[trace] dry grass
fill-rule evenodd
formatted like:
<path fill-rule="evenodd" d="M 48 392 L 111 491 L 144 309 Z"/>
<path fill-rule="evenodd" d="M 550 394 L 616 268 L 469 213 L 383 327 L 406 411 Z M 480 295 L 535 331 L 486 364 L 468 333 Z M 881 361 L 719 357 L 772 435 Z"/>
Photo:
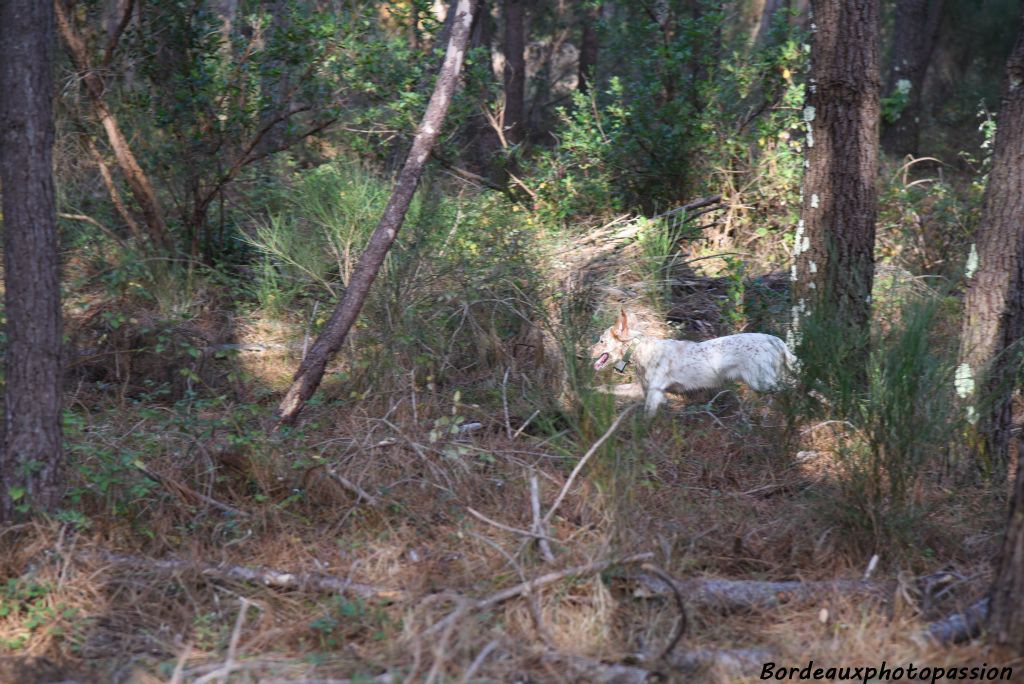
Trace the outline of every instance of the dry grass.
<path fill-rule="evenodd" d="M 539 681 L 575 681 L 542 656 L 550 649 L 613 662 L 664 645 L 678 616 L 671 602 L 635 595 L 627 568 L 557 582 L 484 611 L 472 610 L 471 601 L 557 568 L 652 550 L 659 566 L 676 576 L 751 579 L 822 579 L 859 577 L 868 561 L 828 519 L 834 471 L 823 436 L 808 440 L 814 459 L 794 460 L 778 448 L 778 417 L 769 412 L 762 426 L 739 406 L 713 417 L 680 407 L 648 427 L 627 424 L 573 488 L 548 532 L 555 540 L 555 564 L 550 567 L 524 538 L 468 516 L 469 506 L 508 527 L 530 529 L 529 473 L 539 473 L 544 511 L 552 504 L 581 445 L 537 435 L 508 439 L 500 412 L 477 411 L 482 430 L 431 442 L 426 414 L 418 425 L 391 423 L 394 407 L 366 400 L 345 410 L 312 407 L 306 420 L 319 426 L 285 438 L 260 438 L 234 456 L 234 467 L 219 461 L 216 435 L 189 451 L 187 435 L 167 436 L 162 453 L 147 456 L 148 467 L 245 513 L 235 517 L 160 486 L 118 515 L 92 504 L 86 531 L 53 522 L 4 531 L 4 575 L 48 587 L 42 602 L 58 616 L 31 629 L 27 601 L 0 621 L 0 637 L 7 643 L 24 636 L 18 656 L 44 656 L 88 681 L 125 681 L 131 671 L 138 681 L 170 681 L 179 662 L 183 681 L 197 681 L 224 664 L 234 635 L 236 667 L 229 681 L 375 676 L 387 671 L 415 680 L 458 681 L 485 648 L 489 655 L 475 670 L 472 681 L 509 681 L 520 675 Z M 681 649 L 767 648 L 783 663 L 875 664 L 882 661 L 936 664 L 1013 662 L 979 644 L 946 651 L 917 645 L 909 639 L 923 618 L 939 615 L 984 592 L 1002 509 L 997 496 L 983 486 L 955 489 L 933 478 L 923 495 L 934 502 L 918 551 L 880 549 L 882 577 L 898 579 L 898 587 L 884 605 L 863 604 L 840 596 L 819 603 L 729 616 L 693 609 Z M 365 600 L 307 591 L 282 591 L 182 572 L 104 562 L 101 548 L 147 556 L 331 574 L 383 589 L 402 589 L 399 601 Z M 921 598 L 913 578 L 941 571 L 965 578 L 943 597 Z M 374 509 L 322 473 L 331 466 L 381 500 Z M 135 415 L 104 414 L 104 430 L 130 443 Z M 219 476 L 204 479 L 195 463 L 206 452 Z M 459 610 L 459 617 L 437 631 L 430 628 Z M 242 600 L 251 605 L 243 623 L 236 623 Z M 725 682 L 735 675 L 707 672 L 703 676 Z"/>

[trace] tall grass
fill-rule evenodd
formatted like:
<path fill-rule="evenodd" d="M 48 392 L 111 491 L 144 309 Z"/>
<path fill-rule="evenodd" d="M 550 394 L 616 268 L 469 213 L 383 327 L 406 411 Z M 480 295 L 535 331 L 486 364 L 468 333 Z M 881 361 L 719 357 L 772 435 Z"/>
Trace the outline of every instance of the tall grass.
<path fill-rule="evenodd" d="M 943 467 L 958 430 L 952 384 L 955 349 L 940 333 L 942 294 L 910 295 L 893 308 L 899 313 L 872 333 L 866 374 L 849 362 L 850 352 L 866 342 L 852 337 L 849 328 L 815 314 L 805 321 L 800 349 L 805 390 L 788 409 L 808 418 L 836 422 L 834 450 L 839 460 L 839 496 L 833 503 L 841 521 L 871 547 L 890 542 L 908 542 L 912 524 L 925 510 L 917 495 L 919 482 L 931 465 Z"/>
<path fill-rule="evenodd" d="M 350 334 L 348 379 L 353 382 L 353 391 L 380 390 L 396 378 L 405 384 L 412 378 L 435 386 L 446 379 L 486 376 L 509 361 L 506 343 L 533 314 L 539 280 L 534 270 L 533 236 L 500 194 L 487 192 L 455 197 L 428 183 L 419 189 L 407 214 L 404 227 L 382 267 L 356 327 Z M 287 316 L 302 312 L 298 320 L 307 320 L 314 302 L 320 302 L 318 325 L 344 292 L 344 287 L 386 204 L 391 183 L 354 164 L 338 163 L 298 174 L 281 212 L 252 229 L 247 241 L 264 256 L 262 268 L 257 271 L 250 287 L 268 315 Z"/>

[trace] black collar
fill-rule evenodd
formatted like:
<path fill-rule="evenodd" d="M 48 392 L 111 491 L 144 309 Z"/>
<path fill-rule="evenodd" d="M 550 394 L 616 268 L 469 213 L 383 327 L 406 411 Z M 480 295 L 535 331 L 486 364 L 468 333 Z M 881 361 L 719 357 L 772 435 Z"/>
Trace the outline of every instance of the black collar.
<path fill-rule="evenodd" d="M 631 341 L 623 357 L 619 362 L 615 364 L 614 369 L 618 372 L 624 374 L 626 366 L 630 363 L 634 348 L 634 341 Z"/>

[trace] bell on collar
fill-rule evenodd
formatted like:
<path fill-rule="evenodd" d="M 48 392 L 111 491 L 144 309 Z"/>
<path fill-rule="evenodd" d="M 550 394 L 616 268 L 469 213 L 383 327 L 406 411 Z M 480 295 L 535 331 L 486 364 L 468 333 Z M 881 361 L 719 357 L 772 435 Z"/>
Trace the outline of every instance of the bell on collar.
<path fill-rule="evenodd" d="M 628 362 L 624 359 L 622 359 L 614 365 L 614 370 L 620 373 L 624 373 Z"/>

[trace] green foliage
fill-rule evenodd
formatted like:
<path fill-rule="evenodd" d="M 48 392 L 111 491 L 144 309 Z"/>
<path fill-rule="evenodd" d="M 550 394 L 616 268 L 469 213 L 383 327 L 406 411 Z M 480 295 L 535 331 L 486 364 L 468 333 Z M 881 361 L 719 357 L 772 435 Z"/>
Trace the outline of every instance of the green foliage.
<path fill-rule="evenodd" d="M 0 648 L 7 650 L 19 650 L 26 647 L 31 636 L 36 633 L 44 633 L 54 636 L 65 635 L 69 624 L 78 616 L 78 610 L 60 602 L 55 603 L 52 598 L 53 587 L 46 583 L 41 583 L 18 577 L 11 577 L 0 588 L 0 620 L 12 620 L 17 621 L 18 630 L 15 636 L 0 639 Z"/>
<path fill-rule="evenodd" d="M 354 164 L 322 165 L 296 177 L 294 188 L 285 195 L 282 210 L 257 223 L 246 240 L 262 257 L 255 293 L 261 306 L 273 313 L 280 313 L 289 307 L 296 297 L 314 288 L 327 300 L 336 300 L 340 294 L 339 287 L 347 281 L 386 204 L 388 193 L 387 185 L 364 169 Z M 414 204 L 409 213 L 414 218 L 419 210 L 419 204 Z"/>
<path fill-rule="evenodd" d="M 735 184 L 738 172 L 752 177 L 740 190 L 762 195 L 748 204 L 767 208 L 767 213 L 777 217 L 779 206 L 787 208 L 771 228 L 781 231 L 790 215 L 798 209 L 796 197 L 802 172 L 801 145 L 790 134 L 799 128 L 799 110 L 803 102 L 803 88 L 792 76 L 803 69 L 807 55 L 797 36 L 785 36 L 789 29 L 778 28 L 774 40 L 757 51 L 738 46 L 719 53 L 707 47 L 722 40 L 724 16 L 709 5 L 696 15 L 672 10 L 664 27 L 653 21 L 647 11 L 634 3 L 616 3 L 616 10 L 600 26 L 604 59 L 609 66 L 604 86 L 586 95 L 574 92 L 571 106 L 558 109 L 557 145 L 537 153 L 533 170 L 538 209 L 546 220 L 563 223 L 622 210 L 650 211 L 691 198 L 694 194 L 717 190 L 720 179 L 727 186 Z M 759 227 L 767 235 L 770 228 L 762 223 Z"/>
<path fill-rule="evenodd" d="M 892 93 L 885 97 L 881 98 L 880 102 L 883 120 L 888 124 L 893 124 L 899 119 L 910 100 L 910 94 L 911 84 L 909 80 L 902 79 L 897 82 L 896 87 Z"/>
<path fill-rule="evenodd" d="M 966 184 L 950 178 L 943 165 L 933 164 L 934 160 L 925 158 L 917 162 L 902 162 L 894 171 L 883 167 L 882 178 L 888 180 L 880 192 L 876 242 L 876 253 L 880 261 L 917 273 L 958 278 L 967 254 L 967 248 L 978 226 L 984 185 L 977 183 Z"/>
<path fill-rule="evenodd" d="M 411 370 L 417 378 L 433 382 L 446 372 L 477 365 L 491 368 L 506 352 L 501 344 L 518 330 L 541 299 L 533 292 L 537 282 L 534 270 L 537 248 L 525 217 L 502 196 L 490 192 L 458 199 L 434 191 L 428 183 L 418 192 L 406 216 L 405 225 L 385 261 L 359 322 L 350 334 L 359 352 L 343 371 L 352 399 L 360 396 L 370 375 L 387 375 L 388 369 L 407 381 Z M 262 265 L 250 284 L 265 312 L 283 316 L 304 303 L 315 325 L 321 324 L 335 303 L 382 212 L 391 186 L 358 165 L 342 163 L 299 172 L 283 202 L 284 211 L 258 226 L 247 239 L 262 256 Z"/>
<path fill-rule="evenodd" d="M 383 608 L 371 606 L 361 599 L 351 599 L 343 597 L 334 597 L 327 604 L 326 611 L 317 618 L 311 621 L 309 626 L 316 636 L 319 648 L 325 650 L 335 650 L 343 646 L 353 638 L 367 637 L 373 640 L 385 639 L 391 625 L 391 619 Z"/>
<path fill-rule="evenodd" d="M 911 526 L 925 511 L 916 498 L 916 490 L 930 463 L 934 466 L 947 451 L 958 428 L 951 390 L 955 347 L 941 337 L 942 294 L 911 295 L 902 290 L 896 296 L 893 316 L 872 336 L 866 386 L 846 355 L 859 341 L 850 339 L 849 328 L 813 315 L 805 320 L 798 354 L 802 364 L 802 380 L 807 391 L 788 397 L 790 413 L 835 422 L 841 463 L 840 494 L 834 509 L 841 519 L 870 549 L 889 542 L 909 543 Z"/>

